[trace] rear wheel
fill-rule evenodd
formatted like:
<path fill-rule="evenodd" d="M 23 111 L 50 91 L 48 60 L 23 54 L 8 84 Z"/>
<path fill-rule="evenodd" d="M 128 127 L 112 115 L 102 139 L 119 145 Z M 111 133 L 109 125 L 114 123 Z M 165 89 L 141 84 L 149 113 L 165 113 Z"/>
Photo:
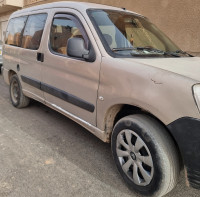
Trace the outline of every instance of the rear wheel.
<path fill-rule="evenodd" d="M 152 118 L 145 115 L 131 115 L 121 119 L 116 124 L 113 131 L 111 142 L 113 156 L 118 169 L 123 178 L 129 187 L 138 193 L 142 195 L 153 196 L 159 197 L 164 195 L 172 190 L 176 186 L 179 175 L 180 169 L 179 159 L 175 144 L 163 126 L 159 122 Z"/>
<path fill-rule="evenodd" d="M 17 108 L 23 108 L 28 106 L 30 102 L 30 99 L 23 94 L 21 84 L 17 75 L 16 74 L 12 76 L 10 82 L 10 98 L 13 105 L 14 106 Z"/>

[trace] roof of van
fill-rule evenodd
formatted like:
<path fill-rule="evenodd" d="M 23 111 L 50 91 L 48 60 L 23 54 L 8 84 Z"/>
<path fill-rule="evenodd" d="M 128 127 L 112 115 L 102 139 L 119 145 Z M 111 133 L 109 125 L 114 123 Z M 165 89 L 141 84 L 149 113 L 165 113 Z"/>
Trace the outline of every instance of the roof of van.
<path fill-rule="evenodd" d="M 120 8 L 114 7 L 101 4 L 90 3 L 86 2 L 82 2 L 64 1 L 60 1 L 62 2 L 57 2 L 44 4 L 27 8 L 14 12 L 11 16 L 12 17 L 19 15 L 23 13 L 23 14 L 27 12 L 46 9 L 55 8 L 72 8 L 80 11 L 83 12 L 88 9 L 90 8 L 99 9 L 109 9 L 122 11 L 124 9 Z M 140 15 L 140 14 L 130 11 L 128 11 L 134 13 L 138 15 Z"/>

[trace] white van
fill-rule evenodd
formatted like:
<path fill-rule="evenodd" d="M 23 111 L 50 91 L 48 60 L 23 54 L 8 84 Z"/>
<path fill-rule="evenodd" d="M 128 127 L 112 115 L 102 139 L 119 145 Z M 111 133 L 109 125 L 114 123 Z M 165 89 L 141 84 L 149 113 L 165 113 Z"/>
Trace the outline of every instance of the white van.
<path fill-rule="evenodd" d="M 162 196 L 171 191 L 176 185 L 180 171 L 184 167 L 188 185 L 200 189 L 200 183 L 200 65 L 200 58 L 195 57 L 183 51 L 145 17 L 124 9 L 88 3 L 68 2 L 59 2 L 29 8 L 15 12 L 10 17 L 6 33 L 5 43 L 3 47 L 3 74 L 5 82 L 10 85 L 10 99 L 15 107 L 20 108 L 28 106 L 30 99 L 34 99 L 54 109 L 75 121 L 90 131 L 104 142 L 111 142 L 112 153 L 117 167 L 124 180 L 131 189 L 143 195 L 154 196 Z"/>

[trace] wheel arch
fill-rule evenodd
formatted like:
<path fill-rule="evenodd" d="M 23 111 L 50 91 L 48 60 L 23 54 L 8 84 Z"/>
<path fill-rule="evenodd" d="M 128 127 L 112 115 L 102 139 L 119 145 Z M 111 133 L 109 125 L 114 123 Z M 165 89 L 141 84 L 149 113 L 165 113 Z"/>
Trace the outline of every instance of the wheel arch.
<path fill-rule="evenodd" d="M 112 142 L 111 141 L 111 137 L 113 130 L 114 127 L 117 122 L 124 117 L 127 116 L 135 114 L 145 114 L 153 118 L 159 122 L 167 131 L 169 135 L 174 142 L 177 148 L 178 153 L 180 158 L 181 168 L 183 168 L 183 158 L 182 158 L 180 149 L 178 144 L 171 132 L 169 130 L 167 126 L 158 118 L 154 115 L 148 111 L 139 107 L 133 105 L 125 104 L 118 104 L 113 106 L 108 109 L 104 120 L 104 126 L 108 143 Z"/>
<path fill-rule="evenodd" d="M 16 74 L 18 74 L 13 70 L 9 70 L 8 75 L 8 81 L 10 85 L 11 77 Z"/>

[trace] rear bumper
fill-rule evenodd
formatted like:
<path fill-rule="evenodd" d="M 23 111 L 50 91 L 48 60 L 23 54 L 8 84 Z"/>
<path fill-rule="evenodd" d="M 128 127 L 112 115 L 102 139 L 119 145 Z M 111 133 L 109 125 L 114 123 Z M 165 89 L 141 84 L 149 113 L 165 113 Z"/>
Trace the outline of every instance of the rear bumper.
<path fill-rule="evenodd" d="M 179 148 L 181 152 L 185 167 L 187 175 L 187 182 L 188 180 L 190 186 L 197 189 L 200 189 L 200 120 L 198 119 L 191 118 L 187 117 L 185 117 L 172 122 L 169 126 L 168 124 L 168 128 L 178 144 Z"/>

